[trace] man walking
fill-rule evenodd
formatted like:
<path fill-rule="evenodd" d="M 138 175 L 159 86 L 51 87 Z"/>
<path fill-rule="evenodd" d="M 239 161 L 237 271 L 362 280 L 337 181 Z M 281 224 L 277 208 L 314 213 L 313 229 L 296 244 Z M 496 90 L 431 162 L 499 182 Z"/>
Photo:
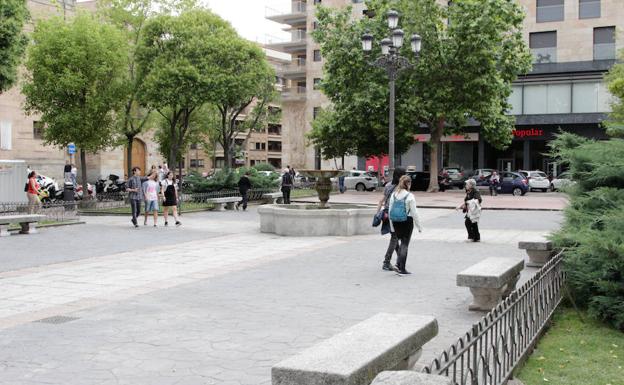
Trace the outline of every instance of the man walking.
<path fill-rule="evenodd" d="M 283 198 L 284 204 L 289 204 L 291 203 L 290 199 L 290 195 L 293 184 L 293 178 L 291 173 L 288 168 L 284 170 L 281 180 L 281 190 L 283 194 Z"/>
<path fill-rule="evenodd" d="M 129 179 L 127 185 L 127 190 L 129 193 L 129 199 L 132 212 L 132 218 L 131 220 L 135 227 L 139 227 L 137 219 L 140 215 L 141 202 L 142 198 L 142 190 L 141 169 L 138 167 L 134 167 L 132 170 L 132 175 Z"/>
<path fill-rule="evenodd" d="M 248 202 L 248 193 L 252 186 L 249 177 L 249 172 L 245 172 L 245 174 L 240 178 L 238 183 L 239 191 L 242 197 L 242 200 L 236 204 L 236 209 L 238 210 L 242 203 L 243 211 L 246 211 Z"/>

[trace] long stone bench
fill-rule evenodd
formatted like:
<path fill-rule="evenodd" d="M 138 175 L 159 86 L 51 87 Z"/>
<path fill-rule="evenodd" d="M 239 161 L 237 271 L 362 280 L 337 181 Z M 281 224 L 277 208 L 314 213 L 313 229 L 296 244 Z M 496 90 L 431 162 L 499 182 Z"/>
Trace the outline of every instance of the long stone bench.
<path fill-rule="evenodd" d="M 235 210 L 235 204 L 241 201 L 241 197 L 223 197 L 221 198 L 211 198 L 206 200 L 207 203 L 211 203 L 215 204 L 215 211 L 223 211 L 227 208 L 229 210 Z"/>
<path fill-rule="evenodd" d="M 474 299 L 473 303 L 469 306 L 469 310 L 484 311 L 488 311 L 495 307 L 502 299 L 507 297 L 515 288 L 517 282 L 524 267 L 524 259 L 520 258 L 494 258 L 488 258 L 472 266 L 457 274 L 457 286 L 469 287 Z"/>
<path fill-rule="evenodd" d="M 276 192 L 272 193 L 266 193 L 262 195 L 262 199 L 263 199 L 268 203 L 270 204 L 283 203 L 283 194 L 280 192 Z"/>
<path fill-rule="evenodd" d="M 412 368 L 419 356 L 423 345 L 437 335 L 438 325 L 435 317 L 404 314 L 394 314 L 380 313 L 304 351 L 273 366 L 272 371 L 272 385 L 369 385 L 376 375 L 385 370 L 401 370 Z"/>
<path fill-rule="evenodd" d="M 527 254 L 529 257 L 529 262 L 527 262 L 527 266 L 532 267 L 540 267 L 550 260 L 553 255 L 553 245 L 551 241 L 522 241 L 518 243 L 518 248 L 526 250 Z"/>
<path fill-rule="evenodd" d="M 33 234 L 37 233 L 36 227 L 36 223 L 45 219 L 45 215 L 26 214 L 21 215 L 14 215 L 0 216 L 0 237 L 10 236 L 10 232 L 8 230 L 9 226 L 18 223 L 21 227 L 20 234 Z"/>
<path fill-rule="evenodd" d="M 386 371 L 379 374 L 371 384 L 372 385 L 454 385 L 452 379 L 447 377 L 410 371 Z"/>

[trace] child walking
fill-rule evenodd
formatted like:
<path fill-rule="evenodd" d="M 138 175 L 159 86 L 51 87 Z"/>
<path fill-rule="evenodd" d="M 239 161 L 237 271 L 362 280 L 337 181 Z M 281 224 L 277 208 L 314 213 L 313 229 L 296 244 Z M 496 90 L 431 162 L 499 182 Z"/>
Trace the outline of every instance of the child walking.
<path fill-rule="evenodd" d="M 145 216 L 144 225 L 147 225 L 148 219 L 149 214 L 152 213 L 154 220 L 154 227 L 157 227 L 158 213 L 159 209 L 158 200 L 160 190 L 160 186 L 157 180 L 158 178 L 158 173 L 153 171 L 149 176 L 147 181 L 143 182 L 142 189 L 145 200 Z"/>

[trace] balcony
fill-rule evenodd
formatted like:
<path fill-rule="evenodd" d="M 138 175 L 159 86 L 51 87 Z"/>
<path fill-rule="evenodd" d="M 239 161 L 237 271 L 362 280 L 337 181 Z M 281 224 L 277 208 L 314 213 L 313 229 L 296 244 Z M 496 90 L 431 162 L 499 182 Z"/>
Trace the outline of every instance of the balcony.
<path fill-rule="evenodd" d="M 304 1 L 292 1 L 290 9 L 286 10 L 278 10 L 268 7 L 265 8 L 265 18 L 269 20 L 277 22 L 281 24 L 294 25 L 305 24 L 307 17 L 307 3 Z"/>
<path fill-rule="evenodd" d="M 306 91 L 307 91 L 306 87 L 299 86 L 295 87 L 284 88 L 281 95 L 282 102 L 287 102 L 306 101 Z"/>
<path fill-rule="evenodd" d="M 291 31 L 291 39 L 277 37 L 273 36 L 267 36 L 265 40 L 265 48 L 270 49 L 281 52 L 292 53 L 301 51 L 305 51 L 307 44 L 307 30 L 295 29 Z"/>
<path fill-rule="evenodd" d="M 278 76 L 289 79 L 298 78 L 304 78 L 306 74 L 306 58 L 297 58 L 288 64 L 277 67 L 277 72 Z"/>

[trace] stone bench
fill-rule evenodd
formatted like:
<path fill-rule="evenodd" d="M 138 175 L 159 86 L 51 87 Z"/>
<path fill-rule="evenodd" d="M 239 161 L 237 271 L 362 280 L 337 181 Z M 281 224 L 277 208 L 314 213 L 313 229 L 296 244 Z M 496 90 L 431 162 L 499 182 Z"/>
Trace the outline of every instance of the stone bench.
<path fill-rule="evenodd" d="M 22 215 L 14 215 L 0 216 L 0 237 L 10 236 L 10 234 L 8 230 L 9 226 L 18 223 L 21 227 L 20 234 L 33 234 L 37 233 L 36 227 L 36 223 L 45 219 L 45 216 L 41 215 L 29 214 L 24 214 Z"/>
<path fill-rule="evenodd" d="M 263 199 L 268 203 L 270 204 L 283 203 L 283 194 L 280 192 L 276 192 L 272 193 L 266 193 L 262 195 L 262 199 Z"/>
<path fill-rule="evenodd" d="M 215 204 L 215 211 L 223 211 L 227 208 L 229 210 L 235 210 L 235 204 L 241 201 L 241 197 L 223 197 L 221 198 L 211 198 L 206 200 L 207 203 Z"/>
<path fill-rule="evenodd" d="M 379 374 L 371 384 L 372 385 L 454 385 L 452 379 L 447 377 L 436 375 L 421 373 L 413 371 L 387 371 Z"/>
<path fill-rule="evenodd" d="M 457 286 L 469 287 L 474 299 L 473 303 L 469 306 L 469 310 L 488 311 L 495 307 L 502 299 L 506 297 L 513 291 L 522 271 L 524 267 L 524 259 L 520 258 L 488 258 L 472 266 L 457 274 Z"/>
<path fill-rule="evenodd" d="M 521 249 L 526 250 L 527 254 L 529 257 L 529 262 L 527 262 L 527 266 L 532 267 L 540 267 L 544 265 L 553 255 L 553 246 L 551 241 L 522 241 L 518 243 L 518 248 Z"/>
<path fill-rule="evenodd" d="M 423 345 L 437 335 L 438 325 L 435 317 L 404 314 L 394 314 L 380 313 L 300 353 L 273 366 L 272 371 L 272 385 L 369 385 L 376 375 L 385 370 L 401 370 L 413 367 L 420 355 Z"/>

